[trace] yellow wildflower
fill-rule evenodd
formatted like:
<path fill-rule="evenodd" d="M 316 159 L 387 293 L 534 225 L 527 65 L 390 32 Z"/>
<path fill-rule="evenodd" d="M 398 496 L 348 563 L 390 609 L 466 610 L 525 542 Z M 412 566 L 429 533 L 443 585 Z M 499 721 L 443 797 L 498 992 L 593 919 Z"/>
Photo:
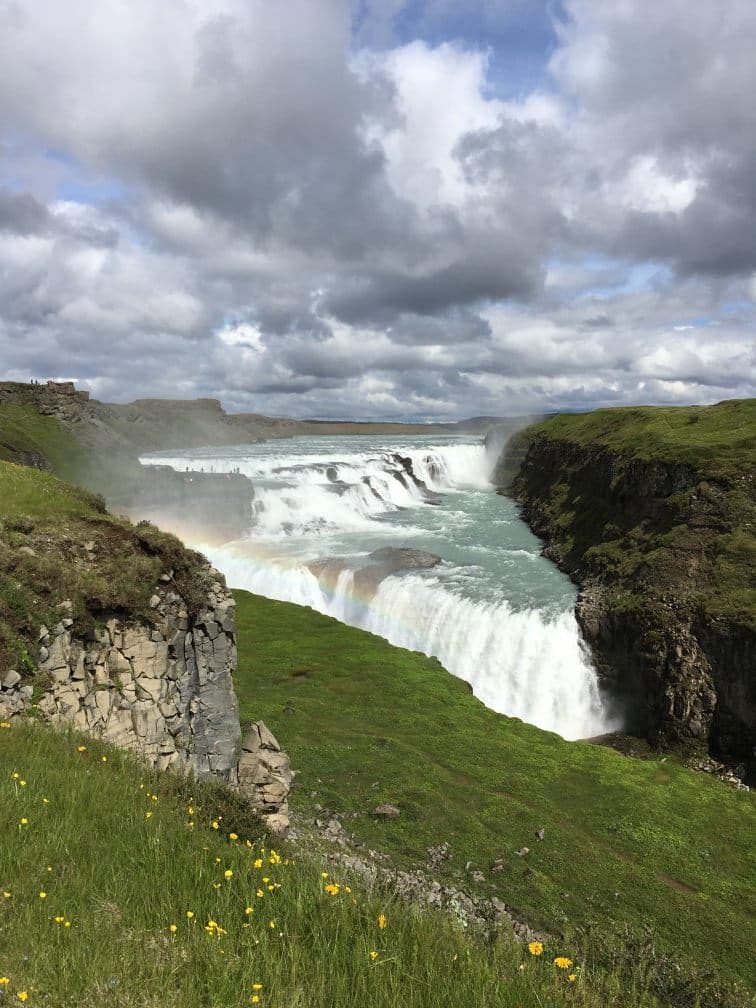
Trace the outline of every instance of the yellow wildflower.
<path fill-rule="evenodd" d="M 64 928 L 70 928 L 71 926 L 71 922 L 67 920 L 64 923 Z"/>
<path fill-rule="evenodd" d="M 21 817 L 19 821 L 19 824 L 23 826 L 28 824 L 28 819 L 25 817 Z"/>
<path fill-rule="evenodd" d="M 248 906 L 245 909 L 245 915 L 249 915 L 254 913 L 254 909 L 252 907 Z"/>
<path fill-rule="evenodd" d="M 573 965 L 572 960 L 568 958 L 563 956 L 555 957 L 552 963 L 560 969 L 568 969 Z"/>
<path fill-rule="evenodd" d="M 234 841 L 238 840 L 238 836 L 236 833 L 232 832 L 230 833 L 229 834 L 229 840 Z"/>
<path fill-rule="evenodd" d="M 224 871 L 224 878 L 228 880 L 230 880 L 233 876 L 233 870 L 229 869 L 228 869 Z"/>
<path fill-rule="evenodd" d="M 385 929 L 387 926 L 387 919 L 382 912 L 377 919 L 378 925 L 380 929 Z"/>
<path fill-rule="evenodd" d="M 107 756 L 103 755 L 101 758 L 101 762 L 105 763 L 106 761 L 107 763 Z"/>
<path fill-rule="evenodd" d="M 325 892 L 331 895 L 337 895 L 340 890 L 340 886 L 337 884 L 327 884 L 324 888 Z"/>
<path fill-rule="evenodd" d="M 256 895 L 259 899 L 260 898 L 264 897 L 264 891 L 260 889 L 256 890 Z"/>
<path fill-rule="evenodd" d="M 177 930 L 177 926 L 175 923 L 171 923 L 173 924 L 170 924 L 168 929 L 171 933 L 175 933 Z"/>
<path fill-rule="evenodd" d="M 186 910 L 186 915 L 187 919 L 193 919 L 195 915 L 193 911 L 189 910 L 187 912 Z"/>
<path fill-rule="evenodd" d="M 325 879 L 328 878 L 329 874 L 328 872 L 322 871 L 321 873 L 321 877 Z"/>
<path fill-rule="evenodd" d="M 0 729 L 7 729 L 11 728 L 11 723 L 6 721 L 2 721 L 4 722 L 0 722 Z"/>
<path fill-rule="evenodd" d="M 63 916 L 57 915 L 54 919 L 55 923 L 60 924 L 64 923 L 65 919 Z"/>
<path fill-rule="evenodd" d="M 218 889 L 222 886 L 221 885 L 219 882 L 213 882 L 213 888 L 217 890 Z"/>
<path fill-rule="evenodd" d="M 42 797 L 42 803 L 47 804 L 49 804 L 49 799 L 45 797 Z"/>
<path fill-rule="evenodd" d="M 20 779 L 19 781 L 19 785 L 23 787 L 24 785 L 25 787 L 27 783 L 26 780 Z"/>
<path fill-rule="evenodd" d="M 18 780 L 20 776 L 18 773 L 19 772 L 13 772 L 11 775 L 12 779 L 14 780 Z"/>
<path fill-rule="evenodd" d="M 369 953 L 371 960 L 375 961 L 378 957 L 379 953 L 374 950 Z"/>
<path fill-rule="evenodd" d="M 40 891 L 39 894 L 39 898 L 44 900 L 45 899 L 47 898 L 47 893 L 43 891 Z"/>
<path fill-rule="evenodd" d="M 0 985 L 6 985 L 10 983 L 10 979 L 8 977 L 2 976 L 4 977 L 0 977 Z"/>
<path fill-rule="evenodd" d="M 262 859 L 259 858 L 254 861 L 254 868 L 258 869 L 262 867 L 263 861 L 262 863 Z"/>
<path fill-rule="evenodd" d="M 191 816 L 194 815 L 194 809 L 190 804 L 187 809 L 187 814 Z"/>
<path fill-rule="evenodd" d="M 254 1004 L 256 1004 L 260 1002 L 260 998 L 258 994 L 253 994 L 250 998 L 250 1002 Z"/>
<path fill-rule="evenodd" d="M 577 974 L 575 973 L 570 973 L 567 978 L 568 982 L 572 983 L 576 982 L 577 978 Z"/>
<path fill-rule="evenodd" d="M 87 751 L 87 747 L 85 745 L 81 745 L 77 747 L 77 751 L 80 753 L 86 752 Z"/>
<path fill-rule="evenodd" d="M 150 819 L 153 815 L 154 814 L 150 811 L 147 811 L 143 814 L 145 815 L 145 819 Z"/>
<path fill-rule="evenodd" d="M 263 989 L 263 984 L 259 983 L 256 983 L 252 984 L 252 990 L 255 991 L 259 991 Z"/>
<path fill-rule="evenodd" d="M 539 941 L 532 941 L 527 945 L 529 953 L 533 956 L 539 956 L 544 952 L 544 948 L 543 944 Z"/>
<path fill-rule="evenodd" d="M 5 899 L 9 899 L 12 897 L 12 893 L 9 891 L 3 891 L 2 895 Z"/>
<path fill-rule="evenodd" d="M 213 820 L 211 823 L 211 827 L 216 830 L 220 829 L 219 828 L 219 824 L 217 820 Z"/>
<path fill-rule="evenodd" d="M 28 999 L 28 993 L 25 991 L 19 991 L 21 992 L 17 992 L 17 997 L 19 1001 L 24 1002 Z"/>
<path fill-rule="evenodd" d="M 275 928 L 275 922 L 274 920 L 270 920 L 268 925 L 271 929 Z"/>

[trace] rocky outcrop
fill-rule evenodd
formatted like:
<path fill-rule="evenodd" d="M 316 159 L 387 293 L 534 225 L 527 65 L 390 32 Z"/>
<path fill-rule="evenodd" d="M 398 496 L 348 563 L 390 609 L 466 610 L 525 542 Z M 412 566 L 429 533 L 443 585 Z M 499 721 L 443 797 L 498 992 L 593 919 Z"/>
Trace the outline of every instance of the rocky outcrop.
<path fill-rule="evenodd" d="M 514 439 L 496 466 L 500 488 L 520 502 L 524 519 L 545 542 L 544 553 L 570 575 L 580 589 L 575 613 L 599 673 L 605 694 L 615 702 L 629 732 L 645 736 L 655 746 L 711 753 L 741 767 L 738 772 L 752 780 L 756 771 L 756 646 L 752 615 L 742 604 L 735 564 L 742 564 L 744 590 L 748 580 L 747 545 L 734 554 L 732 543 L 746 543 L 754 501 L 754 474 L 735 466 L 733 476 L 711 466 L 712 474 L 682 459 L 635 455 L 600 442 L 551 435 L 547 423 Z"/>
<path fill-rule="evenodd" d="M 242 750 L 236 769 L 234 783 L 242 793 L 252 797 L 254 806 L 272 831 L 279 833 L 285 832 L 289 825 L 287 798 L 293 777 L 288 758 L 273 735 L 261 721 L 251 726 L 242 744 Z"/>
<path fill-rule="evenodd" d="M 218 572 L 211 571 L 213 579 L 204 607 L 192 618 L 182 597 L 173 589 L 170 572 L 163 576 L 150 601 L 155 620 L 150 624 L 111 618 L 85 638 L 77 636 L 71 603 L 65 600 L 58 605 L 60 620 L 53 628 L 41 627 L 39 635 L 38 710 L 52 725 L 69 726 L 133 752 L 152 767 L 192 774 L 200 779 L 215 779 L 241 791 L 272 830 L 282 832 L 288 825 L 287 799 L 292 775 L 286 755 L 262 722 L 253 725 L 243 744 L 233 678 L 237 658 L 234 601 Z M 12 718 L 30 706 L 35 689 L 12 670 L 4 677 L 0 697 L 0 720 Z"/>
<path fill-rule="evenodd" d="M 354 577 L 353 586 L 359 596 L 369 598 L 373 596 L 381 581 L 392 575 L 418 570 L 429 570 L 442 562 L 440 556 L 412 547 L 384 547 L 373 551 L 365 557 L 356 560 L 344 557 L 334 557 L 318 559 L 309 563 L 308 568 L 318 579 L 322 587 L 331 593 L 335 592 L 339 578 L 344 571 L 351 570 Z"/>

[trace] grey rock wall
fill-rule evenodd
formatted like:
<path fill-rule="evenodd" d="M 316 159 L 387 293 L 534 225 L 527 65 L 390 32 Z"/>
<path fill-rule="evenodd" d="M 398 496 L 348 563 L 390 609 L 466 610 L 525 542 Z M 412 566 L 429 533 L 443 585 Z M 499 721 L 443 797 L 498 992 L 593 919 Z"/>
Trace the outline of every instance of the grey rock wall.
<path fill-rule="evenodd" d="M 292 778 L 288 758 L 262 722 L 255 723 L 242 744 L 238 705 L 232 680 L 237 661 L 234 600 L 219 574 L 214 571 L 206 606 L 191 620 L 183 599 L 172 589 L 170 573 L 163 576 L 150 601 L 155 617 L 153 625 L 126 622 L 112 617 L 88 639 L 78 636 L 68 600 L 59 604 L 60 621 L 51 628 L 39 628 L 39 681 L 44 688 L 37 709 L 52 725 L 69 726 L 133 752 L 152 767 L 191 774 L 200 779 L 214 778 L 242 792 L 270 828 L 280 833 L 288 827 L 288 794 Z M 5 675 L 0 693 L 0 721 L 24 712 L 31 703 L 33 689 L 14 673 Z"/>

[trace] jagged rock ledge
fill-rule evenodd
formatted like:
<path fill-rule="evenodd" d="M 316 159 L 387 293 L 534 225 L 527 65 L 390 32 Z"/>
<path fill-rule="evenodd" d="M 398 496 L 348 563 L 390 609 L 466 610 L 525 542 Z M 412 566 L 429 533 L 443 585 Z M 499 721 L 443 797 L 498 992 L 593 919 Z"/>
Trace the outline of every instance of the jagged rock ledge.
<path fill-rule="evenodd" d="M 131 751 L 151 767 L 192 774 L 199 779 L 215 779 L 243 793 L 271 831 L 282 833 L 288 828 L 288 795 L 293 775 L 286 755 L 262 721 L 254 724 L 242 741 L 233 677 L 237 662 L 234 601 L 220 574 L 206 565 L 212 580 L 205 604 L 194 618 L 172 584 L 172 571 L 163 574 L 149 603 L 155 614 L 154 625 L 111 618 L 87 639 L 77 636 L 70 600 L 59 602 L 60 621 L 53 627 L 40 627 L 38 684 L 43 688 L 36 709 L 52 725 L 70 727 Z M 36 690 L 12 669 L 3 678 L 0 694 L 0 720 L 9 720 L 29 710 Z"/>

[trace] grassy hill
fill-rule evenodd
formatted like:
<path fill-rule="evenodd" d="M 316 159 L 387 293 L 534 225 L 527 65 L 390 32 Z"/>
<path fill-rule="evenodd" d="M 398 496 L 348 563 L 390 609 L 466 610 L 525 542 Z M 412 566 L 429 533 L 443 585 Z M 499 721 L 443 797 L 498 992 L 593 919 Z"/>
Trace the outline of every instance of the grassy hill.
<path fill-rule="evenodd" d="M 756 799 L 666 760 L 637 761 L 588 743 L 569 743 L 529 725 L 489 711 L 433 659 L 392 647 L 384 640 L 303 608 L 237 592 L 240 659 L 236 685 L 243 719 L 262 717 L 284 743 L 299 774 L 292 800 L 294 810 L 315 815 L 317 804 L 338 813 L 345 827 L 374 848 L 389 852 L 400 867 L 425 861 L 427 847 L 448 841 L 454 854 L 444 871 L 471 891 L 497 895 L 528 920 L 553 933 L 584 931 L 583 946 L 595 951 L 629 927 L 636 935 L 650 929 L 660 950 L 693 970 L 704 965 L 756 987 L 756 964 L 748 950 L 756 947 Z M 380 802 L 397 803 L 402 813 L 398 820 L 378 823 L 369 813 Z M 485 882 L 475 882 L 469 872 L 483 870 Z M 502 869 L 489 870 L 498 858 Z M 535 839 L 544 826 L 545 839 Z"/>
<path fill-rule="evenodd" d="M 541 433 L 556 440 L 567 440 L 584 446 L 601 445 L 640 459 L 658 459 L 691 466 L 703 476 L 732 483 L 749 473 L 756 450 L 756 399 L 725 401 L 714 406 L 664 407 L 632 407 L 601 409 L 582 414 L 560 414 L 526 429 L 525 437 L 529 439 Z"/>
<path fill-rule="evenodd" d="M 639 967 L 630 975 L 597 971 L 576 961 L 562 969 L 552 960 L 571 951 L 563 942 L 548 942 L 539 956 L 503 937 L 490 943 L 467 933 L 448 916 L 403 905 L 313 857 L 272 846 L 244 807 L 223 791 L 143 770 L 126 754 L 79 737 L 57 733 L 30 722 L 0 732 L 0 1003 L 59 1008 L 240 1008 L 258 1003 L 266 1008 L 353 1008 L 447 1008 L 449 1003 L 486 1008 L 656 1008 L 660 1003 L 647 990 L 648 983 Z"/>

